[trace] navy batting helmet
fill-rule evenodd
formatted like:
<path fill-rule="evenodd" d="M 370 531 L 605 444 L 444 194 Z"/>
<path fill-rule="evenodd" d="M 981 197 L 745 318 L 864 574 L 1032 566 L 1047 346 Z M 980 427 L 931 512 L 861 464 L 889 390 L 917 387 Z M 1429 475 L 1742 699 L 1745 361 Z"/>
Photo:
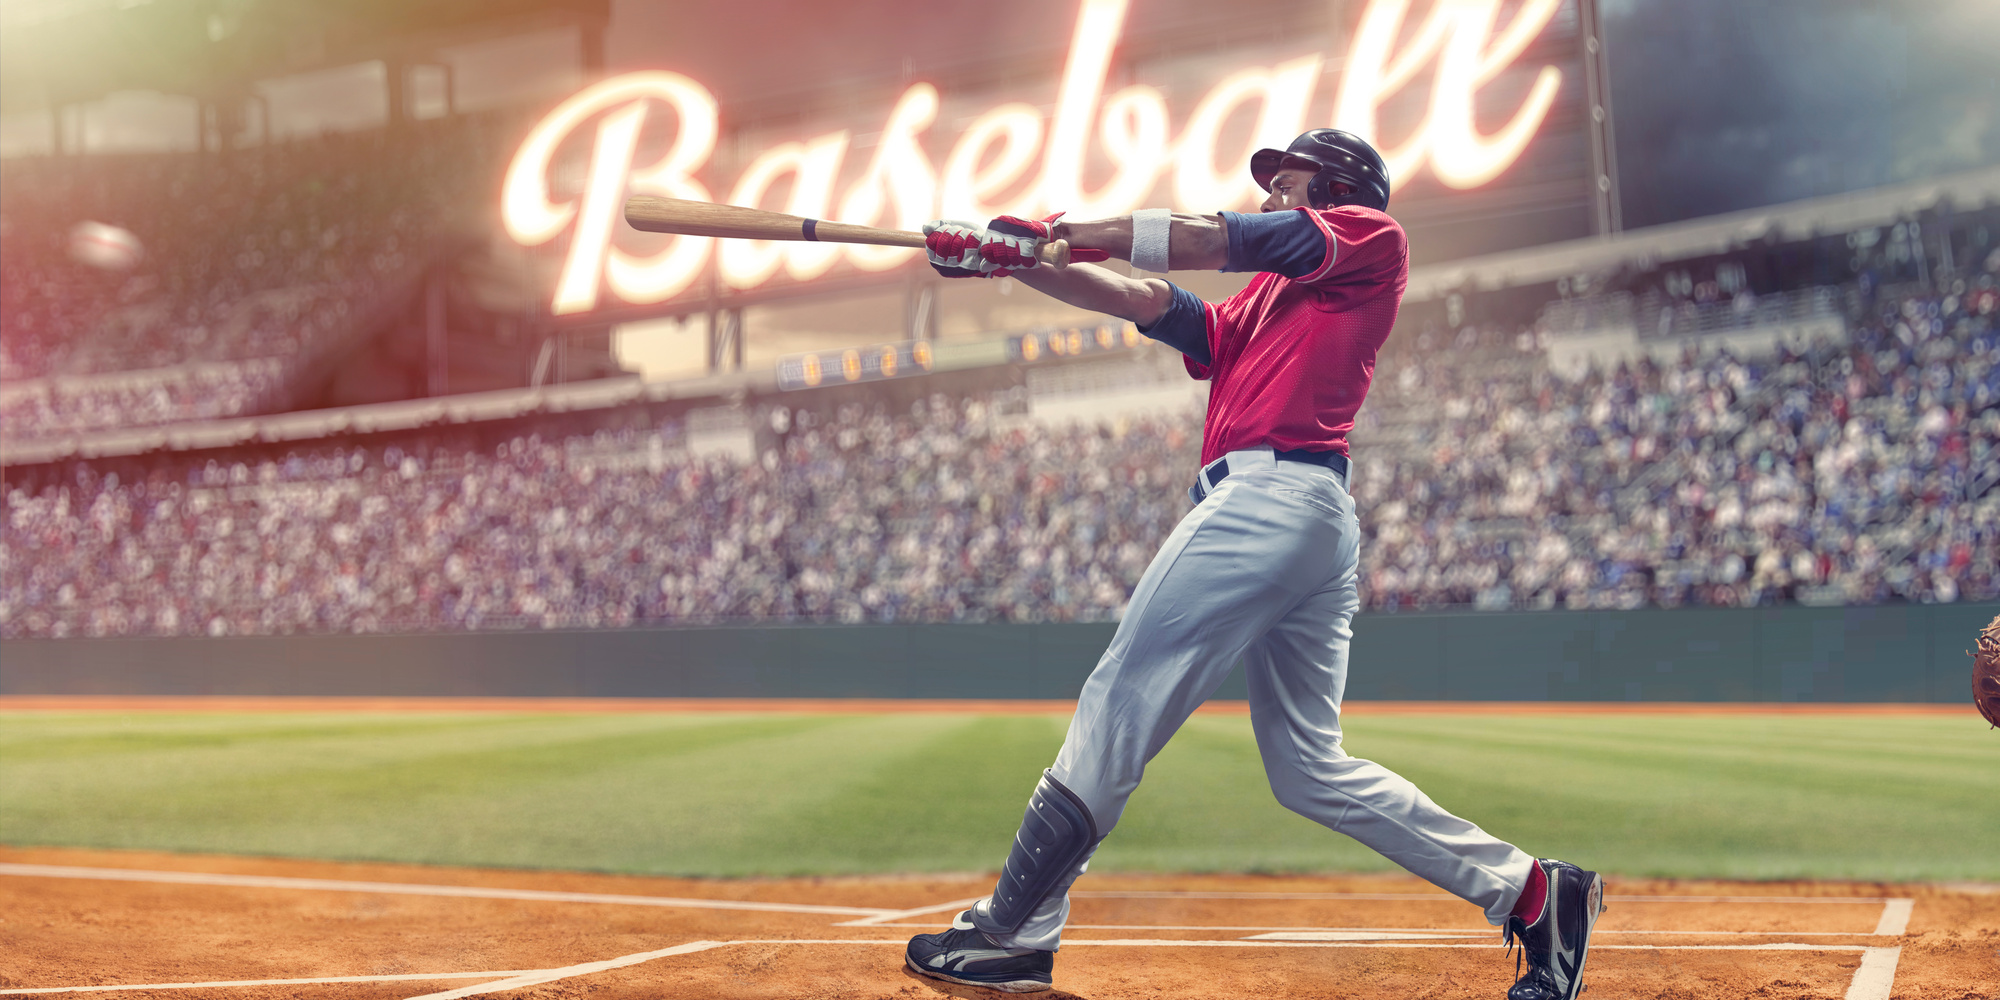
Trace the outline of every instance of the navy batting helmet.
<path fill-rule="evenodd" d="M 1390 180 L 1383 158 L 1366 140 L 1342 130 L 1323 128 L 1309 131 L 1296 138 L 1286 150 L 1262 149 L 1253 154 L 1250 163 L 1253 177 L 1264 190 L 1269 191 L 1272 180 L 1280 170 L 1289 167 L 1317 171 L 1307 190 L 1308 202 L 1318 208 L 1352 203 L 1385 211 L 1390 193 Z M 1333 183 L 1343 183 L 1354 189 L 1352 194 L 1337 197 L 1332 190 Z"/>

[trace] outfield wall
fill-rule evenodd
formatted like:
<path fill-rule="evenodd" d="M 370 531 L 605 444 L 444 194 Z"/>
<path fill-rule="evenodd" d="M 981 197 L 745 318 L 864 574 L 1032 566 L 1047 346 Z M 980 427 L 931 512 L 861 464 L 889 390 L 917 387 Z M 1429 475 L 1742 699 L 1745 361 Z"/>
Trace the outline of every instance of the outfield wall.
<path fill-rule="evenodd" d="M 1114 631 L 1111 624 L 963 625 L 958 624 L 758 627 L 150 639 L 23 639 L 0 642 L 0 694 L 659 697 L 1073 698 Z M 1947 702 L 1969 698 L 1967 650 L 2000 603 L 1981 604 L 1509 613 L 1444 612 L 1364 615 L 1357 620 L 1347 696 L 1358 699 L 1509 701 Z M 1240 670 L 1221 687 L 1220 698 L 1246 698 Z"/>

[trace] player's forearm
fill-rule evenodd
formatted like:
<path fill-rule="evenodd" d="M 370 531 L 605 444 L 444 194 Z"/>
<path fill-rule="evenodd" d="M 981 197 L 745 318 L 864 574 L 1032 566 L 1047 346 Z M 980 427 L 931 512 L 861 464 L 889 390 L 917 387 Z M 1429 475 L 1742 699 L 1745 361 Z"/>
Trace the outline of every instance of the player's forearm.
<path fill-rule="evenodd" d="M 1176 213 L 1171 218 L 1168 246 L 1171 265 L 1174 270 L 1220 270 L 1228 261 L 1228 241 L 1226 229 L 1220 216 L 1204 216 Z M 1132 260 L 1132 217 L 1124 217 L 1091 222 L 1058 222 L 1053 227 L 1053 238 L 1067 240 L 1072 248 L 1100 249 L 1121 260 Z"/>
<path fill-rule="evenodd" d="M 1062 270 L 1044 264 L 1033 269 L 1012 272 L 1013 276 L 1031 287 L 1071 305 L 1119 317 L 1146 326 L 1158 321 L 1172 302 L 1172 287 L 1161 279 L 1134 279 L 1085 263 L 1074 263 Z"/>

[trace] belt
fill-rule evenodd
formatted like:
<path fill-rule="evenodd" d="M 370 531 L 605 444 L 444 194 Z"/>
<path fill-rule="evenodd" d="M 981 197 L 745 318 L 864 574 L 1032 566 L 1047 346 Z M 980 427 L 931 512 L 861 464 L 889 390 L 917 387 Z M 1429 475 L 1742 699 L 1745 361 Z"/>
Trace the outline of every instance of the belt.
<path fill-rule="evenodd" d="M 1341 481 L 1344 487 L 1349 475 L 1349 458 L 1338 452 L 1294 449 L 1290 450 L 1274 450 L 1271 454 L 1275 460 L 1317 465 L 1331 470 Z M 1192 502 L 1198 505 L 1231 473 L 1226 455 L 1206 465 L 1197 475 L 1195 484 L 1189 488 L 1188 493 Z"/>

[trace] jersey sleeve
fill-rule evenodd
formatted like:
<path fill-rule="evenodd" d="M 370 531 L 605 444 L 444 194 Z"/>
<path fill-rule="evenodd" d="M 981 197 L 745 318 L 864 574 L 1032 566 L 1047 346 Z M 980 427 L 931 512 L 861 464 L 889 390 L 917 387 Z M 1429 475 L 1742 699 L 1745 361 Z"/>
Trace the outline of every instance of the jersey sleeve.
<path fill-rule="evenodd" d="M 1179 286 L 1169 283 L 1172 293 L 1171 303 L 1163 315 L 1151 325 L 1139 327 L 1140 333 L 1183 352 L 1191 364 L 1209 365 L 1213 357 L 1209 337 L 1206 305 L 1194 294 Z"/>
<path fill-rule="evenodd" d="M 1339 206 L 1322 210 L 1298 210 L 1300 214 L 1312 221 L 1323 235 L 1325 255 L 1320 267 L 1296 280 L 1308 285 L 1337 285 L 1386 282 L 1397 279 L 1407 266 L 1407 237 L 1398 223 L 1381 211 L 1360 206 Z"/>
<path fill-rule="evenodd" d="M 1227 272 L 1264 271 L 1295 279 L 1303 278 L 1321 267 L 1330 253 L 1326 236 L 1304 208 L 1290 211 L 1248 214 L 1225 211 L 1220 213 L 1227 235 L 1227 261 L 1221 270 Z"/>
<path fill-rule="evenodd" d="M 1209 356 L 1199 361 L 1192 355 L 1184 355 L 1184 364 L 1190 376 L 1198 380 L 1207 380 L 1211 378 L 1218 363 L 1230 355 L 1235 348 L 1232 341 L 1244 327 L 1253 302 L 1270 282 L 1278 280 L 1272 272 L 1264 272 L 1254 275 L 1243 289 L 1222 302 L 1210 303 L 1188 296 L 1201 309 Z"/>

